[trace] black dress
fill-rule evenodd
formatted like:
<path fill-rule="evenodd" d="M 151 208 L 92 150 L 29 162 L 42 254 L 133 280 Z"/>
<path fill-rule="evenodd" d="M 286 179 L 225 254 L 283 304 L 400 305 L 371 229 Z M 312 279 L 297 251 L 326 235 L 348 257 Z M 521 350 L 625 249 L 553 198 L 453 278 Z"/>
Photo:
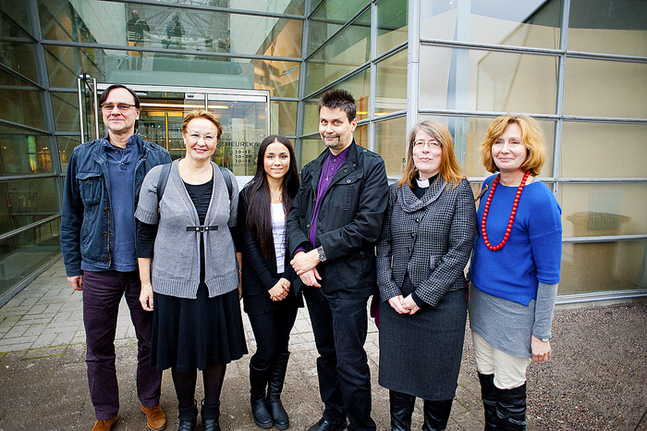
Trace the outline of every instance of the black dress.
<path fill-rule="evenodd" d="M 204 281 L 205 275 L 204 244 L 201 239 L 200 265 L 201 271 L 201 279 L 196 299 L 180 298 L 154 293 L 154 311 L 151 341 L 151 365 L 161 370 L 172 367 L 181 372 L 197 369 L 202 370 L 212 363 L 228 363 L 243 356 L 247 350 L 237 290 L 209 298 L 208 289 Z M 201 185 L 185 185 L 199 216 L 200 224 L 204 223 L 213 187 L 213 180 Z"/>

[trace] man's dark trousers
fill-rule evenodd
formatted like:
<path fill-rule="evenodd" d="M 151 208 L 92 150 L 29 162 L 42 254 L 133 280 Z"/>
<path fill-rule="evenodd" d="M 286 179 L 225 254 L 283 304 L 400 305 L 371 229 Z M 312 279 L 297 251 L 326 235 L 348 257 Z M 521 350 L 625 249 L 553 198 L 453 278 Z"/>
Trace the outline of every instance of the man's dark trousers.
<path fill-rule="evenodd" d="M 159 405 L 162 373 L 149 365 L 150 355 L 150 342 L 153 312 L 144 311 L 139 301 L 140 283 L 138 271 L 120 272 L 111 270 L 98 272 L 84 271 L 83 278 L 83 309 L 87 348 L 86 361 L 90 393 L 97 419 L 102 420 L 110 419 L 117 415 L 119 408 L 119 398 L 115 364 L 115 349 L 114 344 L 120 299 L 125 295 L 138 341 L 137 389 L 140 401 L 145 408 Z"/>
<path fill-rule="evenodd" d="M 304 286 L 303 291 L 307 303 L 318 352 L 317 367 L 321 397 L 325 404 L 324 418 L 334 422 L 345 421 L 346 415 L 350 422 L 348 429 L 352 431 L 375 430 L 376 426 L 370 415 L 371 405 L 370 371 L 368 366 L 366 353 L 363 347 L 366 339 L 367 331 L 367 298 L 352 298 L 325 296 L 320 288 Z"/>

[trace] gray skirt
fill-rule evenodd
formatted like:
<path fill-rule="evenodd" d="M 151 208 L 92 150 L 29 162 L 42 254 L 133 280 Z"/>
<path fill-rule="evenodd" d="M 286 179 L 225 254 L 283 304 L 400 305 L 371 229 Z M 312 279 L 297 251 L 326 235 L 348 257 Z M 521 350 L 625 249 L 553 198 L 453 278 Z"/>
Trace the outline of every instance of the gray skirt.
<path fill-rule="evenodd" d="M 466 290 L 447 292 L 434 308 L 426 304 L 415 315 L 400 315 L 386 302 L 381 303 L 379 333 L 380 347 L 379 384 L 385 388 L 424 399 L 436 401 L 454 399 L 462 355 L 467 313 Z"/>

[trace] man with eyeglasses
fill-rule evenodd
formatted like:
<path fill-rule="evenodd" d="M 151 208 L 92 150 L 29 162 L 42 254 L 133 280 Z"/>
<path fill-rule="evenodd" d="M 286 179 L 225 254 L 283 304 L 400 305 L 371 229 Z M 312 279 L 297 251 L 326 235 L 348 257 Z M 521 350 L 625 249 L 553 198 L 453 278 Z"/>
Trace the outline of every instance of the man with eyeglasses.
<path fill-rule="evenodd" d="M 69 160 L 62 205 L 61 232 L 61 246 L 68 280 L 74 290 L 83 291 L 83 315 L 87 346 L 86 361 L 90 392 L 97 420 L 91 431 L 108 431 L 118 419 L 119 398 L 115 364 L 115 350 L 114 343 L 120 299 L 125 296 L 138 341 L 137 389 L 142 413 L 146 415 L 148 427 L 153 430 L 165 429 L 166 417 L 159 404 L 162 373 L 149 366 L 152 314 L 143 310 L 139 302 L 140 284 L 135 247 L 135 222 L 134 213 L 141 185 L 146 174 L 153 166 L 172 162 L 168 151 L 158 145 L 142 140 L 136 132 L 140 113 L 140 102 L 135 92 L 120 84 L 109 86 L 98 98 L 107 132 L 104 138 L 85 143 L 75 148 Z"/>

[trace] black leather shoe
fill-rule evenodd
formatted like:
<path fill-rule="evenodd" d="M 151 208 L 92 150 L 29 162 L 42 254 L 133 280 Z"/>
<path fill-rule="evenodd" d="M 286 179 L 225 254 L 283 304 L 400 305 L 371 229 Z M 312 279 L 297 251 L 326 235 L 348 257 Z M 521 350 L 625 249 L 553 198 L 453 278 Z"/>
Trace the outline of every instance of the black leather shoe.
<path fill-rule="evenodd" d="M 180 420 L 179 423 L 178 431 L 194 431 L 196 427 L 197 423 L 197 420 L 187 420 L 189 421 L 184 420 Z"/>
<path fill-rule="evenodd" d="M 332 422 L 326 419 L 327 418 L 323 418 L 314 425 L 307 430 L 310 431 L 341 431 L 346 430 L 347 424 L 345 419 L 339 423 Z"/>

